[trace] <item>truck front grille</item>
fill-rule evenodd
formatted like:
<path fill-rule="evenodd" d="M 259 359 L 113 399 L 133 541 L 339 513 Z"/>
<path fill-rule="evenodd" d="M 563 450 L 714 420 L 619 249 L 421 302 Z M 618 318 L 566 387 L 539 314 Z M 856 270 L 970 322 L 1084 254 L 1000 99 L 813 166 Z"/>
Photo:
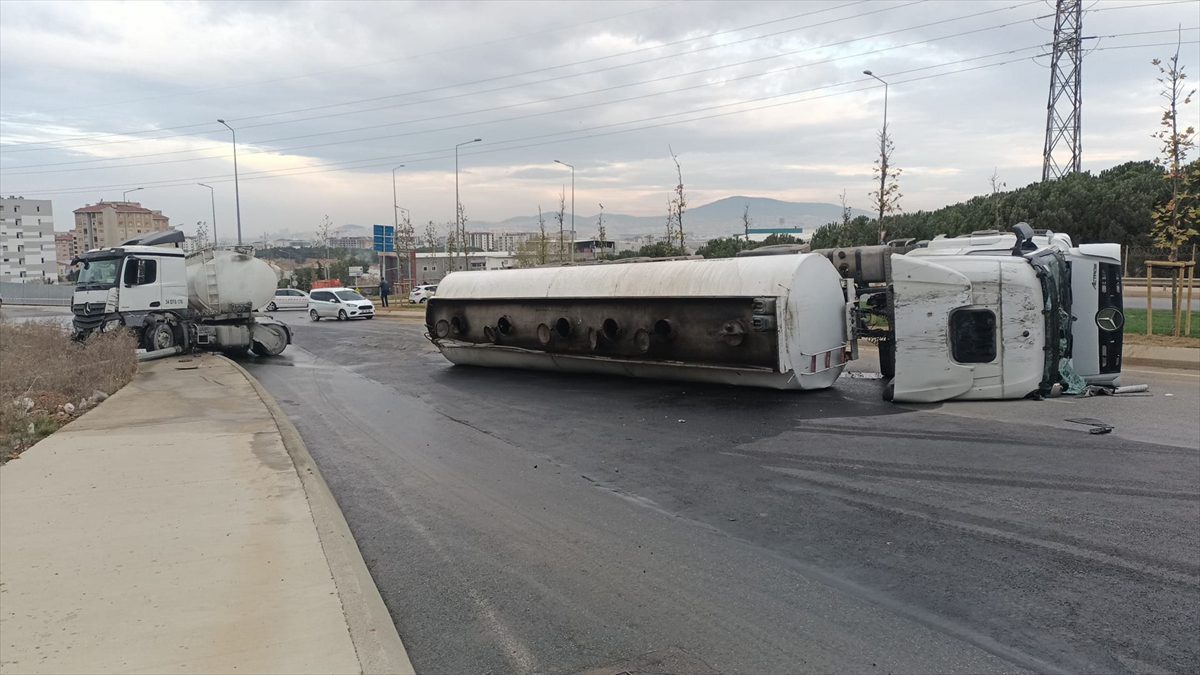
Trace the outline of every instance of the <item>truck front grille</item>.
<path fill-rule="evenodd" d="M 1115 330 L 1106 330 L 1102 326 L 1098 333 L 1099 346 L 1099 372 L 1103 374 L 1119 373 L 1121 369 L 1123 342 L 1123 295 L 1121 271 L 1120 266 L 1116 264 L 1101 263 L 1098 269 L 1098 313 L 1108 309 L 1116 310 L 1122 318 Z"/>

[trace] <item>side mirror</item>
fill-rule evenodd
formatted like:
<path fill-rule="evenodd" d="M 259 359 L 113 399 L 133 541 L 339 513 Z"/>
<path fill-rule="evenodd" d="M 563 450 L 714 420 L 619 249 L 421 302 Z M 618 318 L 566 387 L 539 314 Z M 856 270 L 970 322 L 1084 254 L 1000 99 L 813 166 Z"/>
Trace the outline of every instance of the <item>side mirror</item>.
<path fill-rule="evenodd" d="M 1022 256 L 1024 251 L 1032 250 L 1036 249 L 1036 245 L 1032 241 L 1034 234 L 1033 228 L 1027 222 L 1019 222 L 1011 228 L 1016 237 L 1016 242 L 1012 251 L 1012 256 Z"/>

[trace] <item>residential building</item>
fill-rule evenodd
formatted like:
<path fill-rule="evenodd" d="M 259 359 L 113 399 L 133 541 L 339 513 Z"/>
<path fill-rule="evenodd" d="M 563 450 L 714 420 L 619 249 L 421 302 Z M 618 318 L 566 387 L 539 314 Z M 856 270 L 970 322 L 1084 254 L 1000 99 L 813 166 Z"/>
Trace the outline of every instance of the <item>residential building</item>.
<path fill-rule="evenodd" d="M 489 270 L 515 268 L 517 264 L 517 256 L 506 252 L 470 252 L 464 255 L 441 252 L 417 252 L 416 257 L 415 277 L 418 284 L 437 283 L 451 271 L 470 270 Z"/>
<path fill-rule="evenodd" d="M 75 236 L 73 231 L 66 232 L 57 232 L 54 234 L 55 240 L 56 256 L 60 267 L 69 266 L 71 260 L 77 256 L 78 252 Z"/>
<path fill-rule="evenodd" d="M 0 198 L 0 280 L 19 282 L 52 282 L 58 279 L 56 242 L 54 230 L 51 201 L 27 199 L 21 197 L 11 196 L 6 198 Z"/>
<path fill-rule="evenodd" d="M 575 253 L 575 260 L 589 261 L 599 258 L 610 258 L 614 256 L 616 251 L 616 246 L 615 241 L 595 239 L 578 239 L 573 242 Z"/>
<path fill-rule="evenodd" d="M 373 249 L 373 238 L 365 236 L 341 236 L 337 237 L 331 237 L 328 241 L 329 248 L 348 249 Z"/>
<path fill-rule="evenodd" d="M 86 251 L 99 248 L 118 246 L 128 240 L 143 234 L 169 230 L 169 219 L 159 211 L 147 209 L 137 202 L 111 202 L 101 201 L 95 204 L 86 206 L 75 210 L 75 234 L 79 250 Z"/>
<path fill-rule="evenodd" d="M 478 232 L 466 232 L 466 247 L 469 249 L 476 249 L 480 251 L 493 251 L 497 250 L 495 246 L 496 234 L 489 231 L 482 231 Z"/>
<path fill-rule="evenodd" d="M 494 250 L 512 253 L 518 253 L 527 242 L 538 239 L 540 233 L 534 232 L 502 232 L 495 235 Z"/>

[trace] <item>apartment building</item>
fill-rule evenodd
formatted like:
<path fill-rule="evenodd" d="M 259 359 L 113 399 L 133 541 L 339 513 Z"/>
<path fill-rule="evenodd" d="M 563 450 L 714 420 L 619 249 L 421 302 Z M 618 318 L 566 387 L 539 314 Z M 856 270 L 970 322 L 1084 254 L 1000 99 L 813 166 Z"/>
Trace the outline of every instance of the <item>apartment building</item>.
<path fill-rule="evenodd" d="M 100 201 L 100 202 L 74 210 L 76 242 L 81 251 L 117 246 L 130 239 L 148 233 L 164 231 L 169 229 L 169 219 L 159 211 L 147 209 L 137 202 L 112 202 Z"/>
<path fill-rule="evenodd" d="M 15 195 L 0 199 L 0 280 L 18 282 L 54 282 L 58 277 L 56 243 L 53 222 L 51 201 L 27 199 Z"/>

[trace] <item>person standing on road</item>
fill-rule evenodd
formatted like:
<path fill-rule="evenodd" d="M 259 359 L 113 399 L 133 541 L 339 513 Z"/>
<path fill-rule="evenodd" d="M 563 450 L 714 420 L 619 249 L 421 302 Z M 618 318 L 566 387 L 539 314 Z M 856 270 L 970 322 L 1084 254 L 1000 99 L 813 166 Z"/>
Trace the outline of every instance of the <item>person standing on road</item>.
<path fill-rule="evenodd" d="M 386 279 L 381 279 L 379 287 L 379 292 L 380 294 L 382 307 L 388 307 L 388 297 L 390 294 L 391 289 L 389 284 Z"/>

